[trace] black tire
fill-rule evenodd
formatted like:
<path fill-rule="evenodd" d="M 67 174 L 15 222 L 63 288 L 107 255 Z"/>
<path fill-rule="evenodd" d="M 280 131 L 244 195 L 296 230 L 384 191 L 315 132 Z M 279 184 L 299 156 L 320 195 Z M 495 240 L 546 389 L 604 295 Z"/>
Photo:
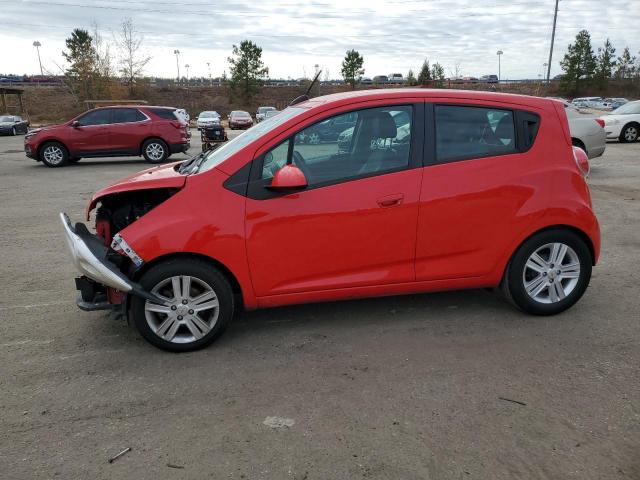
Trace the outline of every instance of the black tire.
<path fill-rule="evenodd" d="M 158 138 L 153 138 L 145 141 L 142 146 L 142 154 L 146 161 L 153 164 L 157 164 L 162 163 L 168 159 L 170 153 L 168 146 L 164 141 Z"/>
<path fill-rule="evenodd" d="M 43 164 L 52 168 L 62 167 L 68 164 L 69 158 L 68 152 L 65 146 L 58 142 L 47 142 L 40 148 L 39 157 Z"/>
<path fill-rule="evenodd" d="M 68 159 L 69 164 L 73 164 L 79 162 L 81 159 L 81 157 L 72 157 Z"/>
<path fill-rule="evenodd" d="M 587 149 L 581 140 L 574 138 L 572 138 L 572 145 L 577 147 L 581 149 L 588 155 Z"/>
<path fill-rule="evenodd" d="M 637 141 L 640 135 L 640 125 L 635 123 L 631 123 L 624 126 L 621 131 L 619 138 L 620 142 L 625 143 L 629 143 Z"/>
<path fill-rule="evenodd" d="M 513 255 L 507 267 L 501 286 L 503 292 L 507 299 L 517 307 L 527 313 L 535 315 L 552 315 L 557 314 L 571 307 L 581 298 L 589 284 L 592 268 L 592 253 L 583 239 L 572 231 L 558 228 L 543 231 L 534 235 L 523 243 Z M 546 273 L 538 273 L 526 266 L 531 256 L 542 248 L 553 243 L 562 244 L 569 247 L 567 255 L 575 255 L 575 259 L 571 263 L 579 263 L 579 272 L 575 284 L 571 278 L 557 278 L 558 266 L 551 263 L 542 269 Z M 540 285 L 543 289 L 539 296 L 544 296 L 546 291 L 548 298 L 541 301 L 530 296 L 525 287 L 525 280 L 531 285 L 541 279 Z M 571 289 L 564 298 L 553 301 L 551 287 L 557 285 L 563 289 L 563 293 L 572 285 Z M 552 258 L 544 256 L 544 249 L 539 257 L 548 262 Z M 561 267 L 567 268 L 568 263 L 564 261 Z"/>
<path fill-rule="evenodd" d="M 174 338 L 186 342 L 169 341 L 159 336 L 151 327 L 146 315 L 145 308 L 147 301 L 138 297 L 133 296 L 130 311 L 134 324 L 142 336 L 153 345 L 164 350 L 175 352 L 183 352 L 197 350 L 208 346 L 222 334 L 233 316 L 234 308 L 234 296 L 230 285 L 225 276 L 217 269 L 204 261 L 195 259 L 172 259 L 154 266 L 141 277 L 140 283 L 145 290 L 150 291 L 173 277 L 187 276 L 191 277 L 191 289 L 197 297 L 198 293 L 197 287 L 204 284 L 212 289 L 218 301 L 217 314 L 217 320 L 214 319 L 215 309 L 209 313 L 208 322 L 213 324 L 210 330 L 201 338 L 188 341 L 178 336 L 192 336 L 187 324 L 188 320 L 188 314 L 193 314 L 192 310 L 183 313 L 184 317 L 180 317 L 179 326 Z M 169 318 L 168 314 L 150 312 L 150 320 L 157 328 L 159 323 Z M 181 302 L 176 301 L 177 308 L 191 308 L 191 303 L 182 307 Z M 181 312 L 172 308 L 174 317 Z"/>
<path fill-rule="evenodd" d="M 12 136 L 16 136 L 18 135 L 18 131 L 17 131 L 16 127 L 12 127 L 12 132 L 11 130 Z"/>

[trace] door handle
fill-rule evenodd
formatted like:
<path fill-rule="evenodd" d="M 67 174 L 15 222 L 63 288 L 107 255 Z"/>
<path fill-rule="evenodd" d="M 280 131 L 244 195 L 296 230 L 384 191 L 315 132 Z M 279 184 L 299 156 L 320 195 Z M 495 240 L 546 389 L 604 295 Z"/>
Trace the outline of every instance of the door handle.
<path fill-rule="evenodd" d="M 381 208 L 385 208 L 400 205 L 404 198 L 404 194 L 395 194 L 386 196 L 377 199 L 378 204 Z"/>

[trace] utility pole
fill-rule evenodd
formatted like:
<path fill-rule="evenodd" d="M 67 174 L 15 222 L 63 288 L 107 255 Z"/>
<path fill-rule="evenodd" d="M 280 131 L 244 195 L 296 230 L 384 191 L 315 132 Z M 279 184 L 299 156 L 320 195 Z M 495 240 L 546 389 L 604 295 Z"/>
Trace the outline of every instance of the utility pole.
<path fill-rule="evenodd" d="M 554 17 L 553 22 L 553 26 L 551 40 L 549 56 L 547 68 L 547 83 L 550 83 L 550 72 L 552 61 L 552 57 L 554 45 L 555 34 L 559 0 L 556 0 L 555 5 Z"/>
<path fill-rule="evenodd" d="M 41 59 L 39 51 L 39 46 L 40 48 L 41 44 L 39 41 L 34 41 L 33 44 L 34 48 L 35 46 L 37 51 L 39 63 L 40 68 L 41 76 L 45 76 L 43 74 L 43 70 L 42 66 Z"/>
<path fill-rule="evenodd" d="M 189 81 L 189 69 L 190 65 L 189 64 L 185 64 L 186 71 L 186 75 L 187 85 Z"/>
<path fill-rule="evenodd" d="M 503 55 L 503 51 L 502 50 L 498 50 L 497 52 L 498 60 L 498 68 L 499 66 L 498 73 L 498 85 L 500 84 L 501 78 L 501 56 Z"/>
<path fill-rule="evenodd" d="M 180 79 L 179 60 L 179 56 L 180 52 L 177 48 L 176 50 L 175 48 L 174 53 L 176 56 L 177 75 L 177 82 L 180 83 Z"/>
<path fill-rule="evenodd" d="M 211 72 L 210 67 L 210 62 L 206 62 L 206 64 L 208 68 L 208 72 L 210 87 L 212 84 Z"/>

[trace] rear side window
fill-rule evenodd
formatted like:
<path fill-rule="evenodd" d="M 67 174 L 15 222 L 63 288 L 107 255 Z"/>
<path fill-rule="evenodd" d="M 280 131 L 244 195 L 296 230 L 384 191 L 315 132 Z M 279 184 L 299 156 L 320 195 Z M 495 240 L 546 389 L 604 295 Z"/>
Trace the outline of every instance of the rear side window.
<path fill-rule="evenodd" d="M 113 123 L 129 123 L 142 121 L 146 119 L 146 116 L 136 109 L 130 108 L 121 108 L 117 109 L 114 109 L 113 118 Z"/>
<path fill-rule="evenodd" d="M 175 110 L 164 108 L 150 108 L 149 111 L 161 118 L 168 120 L 176 120 L 178 119 L 176 115 L 174 114 Z"/>
<path fill-rule="evenodd" d="M 513 111 L 509 110 L 484 107 L 448 105 L 435 105 L 436 138 L 436 154 L 438 162 L 444 162 L 514 153 L 518 150 L 516 139 L 516 132 Z"/>

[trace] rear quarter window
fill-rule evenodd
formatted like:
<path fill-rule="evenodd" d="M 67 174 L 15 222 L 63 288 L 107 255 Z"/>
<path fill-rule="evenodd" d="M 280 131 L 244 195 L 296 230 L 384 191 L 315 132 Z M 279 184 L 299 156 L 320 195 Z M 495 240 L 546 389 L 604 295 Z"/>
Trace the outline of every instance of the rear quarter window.
<path fill-rule="evenodd" d="M 163 119 L 170 120 L 176 120 L 179 118 L 174 114 L 175 110 L 166 108 L 150 108 L 149 111 L 155 115 Z"/>

